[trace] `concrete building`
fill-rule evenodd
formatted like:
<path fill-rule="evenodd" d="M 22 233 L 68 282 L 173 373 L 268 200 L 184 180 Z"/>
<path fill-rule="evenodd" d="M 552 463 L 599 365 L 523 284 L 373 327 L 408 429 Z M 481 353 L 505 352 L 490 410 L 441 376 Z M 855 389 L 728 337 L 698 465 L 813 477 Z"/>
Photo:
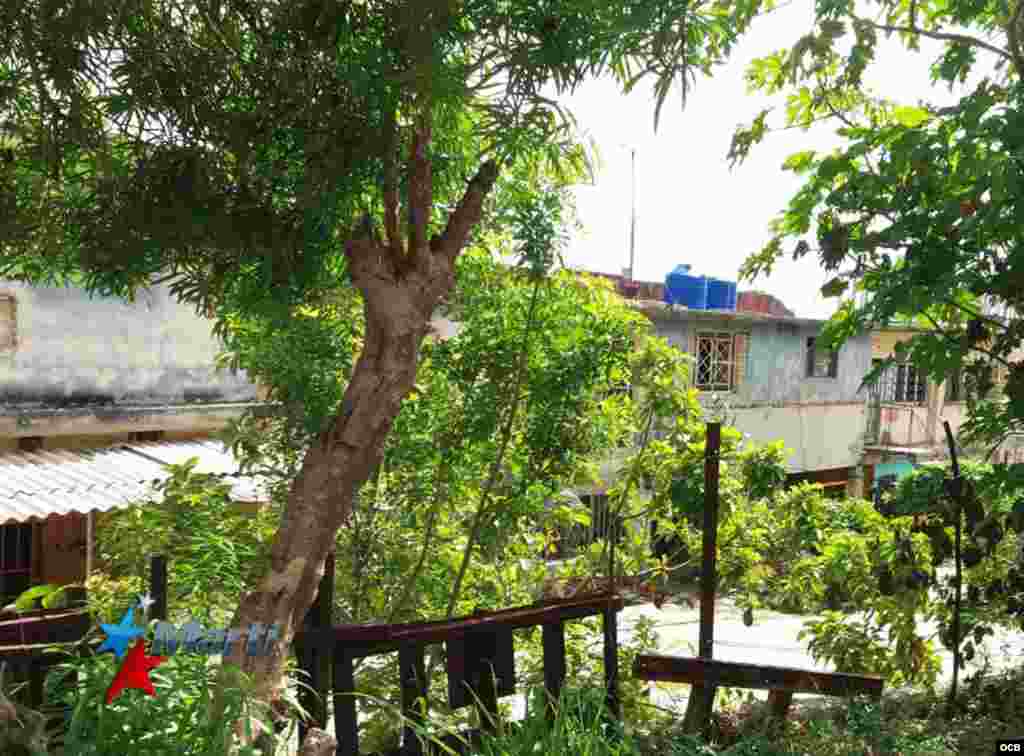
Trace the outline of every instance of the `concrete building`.
<path fill-rule="evenodd" d="M 598 274 L 612 281 L 621 295 L 651 319 L 656 333 L 695 358 L 693 379 L 703 403 L 715 396 L 727 405 L 730 421 L 756 443 L 782 440 L 791 452 L 788 462 L 790 481 L 809 480 L 833 492 L 869 498 L 922 464 L 949 457 L 943 422 L 948 421 L 955 435 L 966 418 L 965 390 L 960 376 L 950 376 L 940 384 L 931 381 L 909 361 L 890 366 L 877 386 L 861 391 L 861 382 L 875 364 L 894 355 L 897 343 L 911 339 L 916 331 L 908 326 L 882 327 L 849 340 L 835 355 L 819 348 L 816 341 L 824 321 L 794 317 L 777 298 L 761 292 L 739 292 L 736 310 L 692 310 L 663 304 L 664 284 L 627 281 L 619 276 Z M 1015 438 L 1000 448 L 999 460 L 1024 462 L 1024 443 Z M 604 486 L 585 491 L 584 501 L 600 505 Z M 613 481 L 618 460 L 612 459 L 602 468 L 602 478 Z"/>
<path fill-rule="evenodd" d="M 736 310 L 698 310 L 664 304 L 664 283 L 628 282 L 615 275 L 597 274 L 611 281 L 622 295 L 651 320 L 656 334 L 694 357 L 691 377 L 703 403 L 710 406 L 712 399 L 726 406 L 730 422 L 756 444 L 781 440 L 790 452 L 787 462 L 790 480 L 818 482 L 835 495 L 861 492 L 868 392 L 860 390 L 861 381 L 871 368 L 872 343 L 868 334 L 851 339 L 835 354 L 821 348 L 817 341 L 824 321 L 796 317 L 775 297 L 759 292 L 739 292 Z M 609 459 L 600 471 L 604 484 L 581 491 L 583 502 L 601 509 L 605 489 L 613 479 L 622 454 Z"/>
<path fill-rule="evenodd" d="M 164 286 L 140 292 L 135 302 L 99 297 L 71 288 L 35 287 L 0 280 L 0 598 L 15 595 L 29 585 L 47 582 L 62 584 L 82 581 L 91 562 L 92 532 L 96 514 L 140 500 L 153 480 L 165 477 L 164 464 L 199 457 L 199 471 L 232 475 L 238 499 L 259 500 L 263 494 L 255 483 L 237 477 L 237 464 L 210 436 L 247 409 L 261 405 L 257 387 L 243 374 L 216 370 L 214 359 L 221 346 L 211 333 L 211 323 L 175 300 Z"/>
<path fill-rule="evenodd" d="M 943 424 L 948 421 L 955 438 L 967 416 L 965 387 L 961 376 L 953 374 L 939 384 L 929 380 L 912 364 L 905 362 L 890 366 L 877 386 L 870 392 L 868 401 L 863 464 L 865 494 L 869 496 L 890 485 L 924 463 L 948 459 L 948 445 Z M 916 330 L 905 326 L 893 326 L 876 329 L 871 333 L 872 363 L 895 356 L 897 343 L 911 340 Z M 1024 446 L 1019 438 L 1011 438 L 1002 444 L 993 461 L 1024 462 Z M 993 378 L 997 387 L 1005 381 L 1005 372 L 997 371 Z"/>
<path fill-rule="evenodd" d="M 835 353 L 821 348 L 817 341 L 824 321 L 751 312 L 681 309 L 650 301 L 635 305 L 653 322 L 655 333 L 694 357 L 691 380 L 705 402 L 714 395 L 724 400 L 734 425 L 756 443 L 782 440 L 791 452 L 787 461 L 791 479 L 816 481 L 827 487 L 845 489 L 860 459 L 863 439 L 866 393 L 860 391 L 860 382 L 871 366 L 871 345 L 868 336 L 853 338 Z"/>

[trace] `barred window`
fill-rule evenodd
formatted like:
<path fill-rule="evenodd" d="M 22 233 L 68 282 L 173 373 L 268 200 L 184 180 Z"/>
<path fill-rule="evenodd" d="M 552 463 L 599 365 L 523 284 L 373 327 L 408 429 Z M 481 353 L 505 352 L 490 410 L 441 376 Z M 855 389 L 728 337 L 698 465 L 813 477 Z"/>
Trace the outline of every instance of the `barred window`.
<path fill-rule="evenodd" d="M 694 384 L 701 391 L 733 391 L 740 382 L 745 365 L 746 349 L 749 341 L 746 334 L 740 334 L 703 332 L 696 335 L 696 372 Z"/>
<path fill-rule="evenodd" d="M 880 378 L 875 388 L 876 394 L 882 401 L 900 403 L 925 403 L 927 396 L 927 375 L 914 365 L 906 363 L 899 363 L 889 366 Z"/>

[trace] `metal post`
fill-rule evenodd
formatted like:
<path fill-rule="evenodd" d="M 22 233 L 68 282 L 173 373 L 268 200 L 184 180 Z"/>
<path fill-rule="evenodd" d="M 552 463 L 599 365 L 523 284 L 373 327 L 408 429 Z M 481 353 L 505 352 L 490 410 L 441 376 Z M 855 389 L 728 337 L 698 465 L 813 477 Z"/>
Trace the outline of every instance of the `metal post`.
<path fill-rule="evenodd" d="M 701 659 L 713 659 L 715 594 L 717 582 L 716 561 L 717 537 L 717 521 L 719 502 L 719 466 L 721 427 L 719 422 L 709 422 L 707 426 L 705 452 L 705 479 L 702 545 L 702 564 L 700 602 L 699 646 L 698 654 Z M 695 686 L 691 689 L 691 697 L 684 722 L 684 729 L 690 732 L 702 731 L 706 733 L 710 724 L 710 717 L 717 688 L 712 685 Z"/>
<path fill-rule="evenodd" d="M 959 670 L 961 666 L 960 638 L 960 616 L 962 592 L 962 560 L 961 553 L 962 531 L 961 521 L 963 484 L 958 463 L 953 435 L 948 421 L 943 422 L 945 433 L 950 452 L 953 477 L 949 484 L 948 491 L 954 506 L 955 528 L 955 584 L 953 626 L 953 674 L 948 703 L 951 714 L 955 706 L 958 684 Z"/>
<path fill-rule="evenodd" d="M 634 281 L 636 277 L 635 274 L 635 240 L 636 218 L 636 150 L 634 147 L 631 151 L 631 214 L 630 237 L 630 255 L 629 280 Z"/>

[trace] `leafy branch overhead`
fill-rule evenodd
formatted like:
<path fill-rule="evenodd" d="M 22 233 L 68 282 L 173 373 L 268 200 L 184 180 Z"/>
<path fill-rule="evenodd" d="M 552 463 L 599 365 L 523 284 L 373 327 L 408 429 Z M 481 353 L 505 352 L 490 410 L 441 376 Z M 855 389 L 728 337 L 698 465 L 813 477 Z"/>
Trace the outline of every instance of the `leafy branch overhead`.
<path fill-rule="evenodd" d="M 340 398 L 329 381 L 319 386 L 274 365 L 284 382 L 275 392 L 304 405 L 301 387 L 314 388 L 302 430 L 316 429 L 289 488 L 266 574 L 241 597 L 236 624 L 279 622 L 284 645 L 310 606 L 329 548 L 357 505 L 358 492 L 379 468 L 402 404 L 414 391 L 431 315 L 452 296 L 458 257 L 477 240 L 502 233 L 485 217 L 492 208 L 512 208 L 519 252 L 537 281 L 551 266 L 559 228 L 554 200 L 506 202 L 529 165 L 542 165 L 556 191 L 586 167 L 570 116 L 551 99 L 591 77 L 611 74 L 624 90 L 651 81 L 656 94 L 655 121 L 673 86 L 719 63 L 762 6 L 762 0 L 731 3 L 673 0 L 530 2 L 522 0 L 96 0 L 71 6 L 33 0 L 0 9 L 0 185 L 0 276 L 33 282 L 75 283 L 102 294 L 130 296 L 137 287 L 164 280 L 178 297 L 219 318 L 220 331 L 304 320 L 310 355 L 322 356 L 324 348 L 358 346 Z M 249 659 L 241 651 L 225 661 L 252 673 L 260 694 L 269 698 L 282 678 L 281 654 Z M 325 302 L 343 303 L 349 293 L 362 308 L 348 331 L 306 315 Z"/>
<path fill-rule="evenodd" d="M 806 128 L 820 121 L 832 121 L 843 146 L 829 154 L 802 152 L 790 156 L 782 167 L 807 178 L 772 225 L 769 243 L 746 260 L 741 274 L 750 280 L 769 273 L 782 254 L 798 259 L 814 251 L 824 269 L 834 274 L 821 293 L 843 300 L 829 330 L 839 340 L 868 326 L 904 320 L 921 330 L 908 345 L 906 355 L 940 383 L 957 370 L 971 377 L 972 421 L 965 427 L 974 438 L 995 441 L 1017 430 L 1024 415 L 1018 352 L 1024 333 L 1024 324 L 1016 315 L 1024 304 L 1020 221 L 1023 197 L 1024 117 L 1020 88 L 1023 3 L 983 6 L 958 1 L 897 3 L 885 0 L 866 9 L 847 2 L 819 3 L 815 28 L 789 49 L 752 62 L 747 75 L 751 88 L 786 98 L 785 117 L 778 125 L 768 125 L 769 109 L 735 134 L 730 156 L 737 163 L 775 128 Z M 931 64 L 932 81 L 964 89 L 954 106 L 891 102 L 868 91 L 861 82 L 882 35 L 897 38 L 911 51 L 925 38 L 940 51 Z M 1005 378 L 1005 401 L 991 391 L 993 370 Z"/>
<path fill-rule="evenodd" d="M 727 6 L 684 2 L 599 3 L 589 0 L 547 5 L 489 0 L 402 2 L 284 2 L 174 3 L 149 0 L 99 0 L 85 13 L 33 1 L 9 6 L 0 17 L 0 112 L 3 116 L 4 207 L 2 276 L 55 281 L 74 279 L 100 292 L 126 294 L 156 276 L 167 277 L 183 297 L 205 308 L 241 279 L 256 279 L 296 298 L 318 281 L 366 212 L 381 226 L 390 248 L 400 255 L 407 240 L 410 257 L 431 238 L 468 232 L 445 208 L 455 208 L 474 174 L 481 190 L 493 180 L 494 167 L 518 155 L 540 152 L 557 164 L 580 156 L 573 139 L 572 120 L 548 94 L 571 90 L 587 77 L 611 73 L 627 87 L 653 78 L 660 108 L 673 86 L 720 61 L 760 6 L 759 0 Z"/>

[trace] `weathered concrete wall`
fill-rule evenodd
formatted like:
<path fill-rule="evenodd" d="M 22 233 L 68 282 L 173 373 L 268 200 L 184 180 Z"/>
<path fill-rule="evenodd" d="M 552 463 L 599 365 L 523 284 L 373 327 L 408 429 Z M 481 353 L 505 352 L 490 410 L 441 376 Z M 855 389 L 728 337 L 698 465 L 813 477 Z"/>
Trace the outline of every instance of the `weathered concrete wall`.
<path fill-rule="evenodd" d="M 16 346 L 0 351 L 0 403 L 10 405 L 70 406 L 92 404 L 169 404 L 187 402 L 235 402 L 255 400 L 257 391 L 245 374 L 214 369 L 214 359 L 221 346 L 211 333 L 211 322 L 198 316 L 192 307 L 178 303 L 164 286 L 140 292 L 135 304 L 114 298 L 91 297 L 83 291 L 69 288 L 35 287 L 0 280 L 0 292 L 16 298 Z"/>
<path fill-rule="evenodd" d="M 915 335 L 914 331 L 906 329 L 898 330 L 894 329 L 874 330 L 871 335 L 872 351 L 872 357 L 881 359 L 888 358 L 894 354 L 896 345 L 901 342 L 908 342 Z"/>
<path fill-rule="evenodd" d="M 860 458 L 859 445 L 864 428 L 864 403 L 848 403 L 790 404 L 779 407 L 769 406 L 751 407 L 735 409 L 735 426 L 759 444 L 781 440 L 790 452 L 787 459 L 787 468 L 791 473 L 847 467 L 857 464 Z"/>
<path fill-rule="evenodd" d="M 866 335 L 855 337 L 842 346 L 839 352 L 836 377 L 811 378 L 806 376 L 807 354 L 807 339 L 818 335 L 820 329 L 816 327 L 769 323 L 754 325 L 751 329 L 750 353 L 748 361 L 747 376 L 738 398 L 754 402 L 850 402 L 864 399 L 859 391 L 860 383 L 871 367 L 871 339 Z"/>
<path fill-rule="evenodd" d="M 871 368 L 871 341 L 868 335 L 859 336 L 848 341 L 839 352 L 837 378 L 806 378 L 806 346 L 808 337 L 816 337 L 820 329 L 818 325 L 778 322 L 743 322 L 725 318 L 719 323 L 703 318 L 698 321 L 675 320 L 654 322 L 655 333 L 684 351 L 690 351 L 693 335 L 697 331 L 750 332 L 749 354 L 740 384 L 731 397 L 732 404 L 739 405 L 784 402 L 860 402 L 865 397 L 859 390 L 860 382 Z"/>
<path fill-rule="evenodd" d="M 717 321 L 705 312 L 692 319 L 654 320 L 655 332 L 679 348 L 689 352 L 696 331 L 718 331 L 750 334 L 749 352 L 738 388 L 727 397 L 737 428 L 759 443 L 782 440 L 790 451 L 787 463 L 790 473 L 848 467 L 858 463 L 866 419 L 866 395 L 859 391 L 861 381 L 871 368 L 871 340 L 868 334 L 851 339 L 839 351 L 836 378 L 810 378 L 806 377 L 807 339 L 818 335 L 821 324 L 805 321 L 743 320 L 726 316 Z"/>

